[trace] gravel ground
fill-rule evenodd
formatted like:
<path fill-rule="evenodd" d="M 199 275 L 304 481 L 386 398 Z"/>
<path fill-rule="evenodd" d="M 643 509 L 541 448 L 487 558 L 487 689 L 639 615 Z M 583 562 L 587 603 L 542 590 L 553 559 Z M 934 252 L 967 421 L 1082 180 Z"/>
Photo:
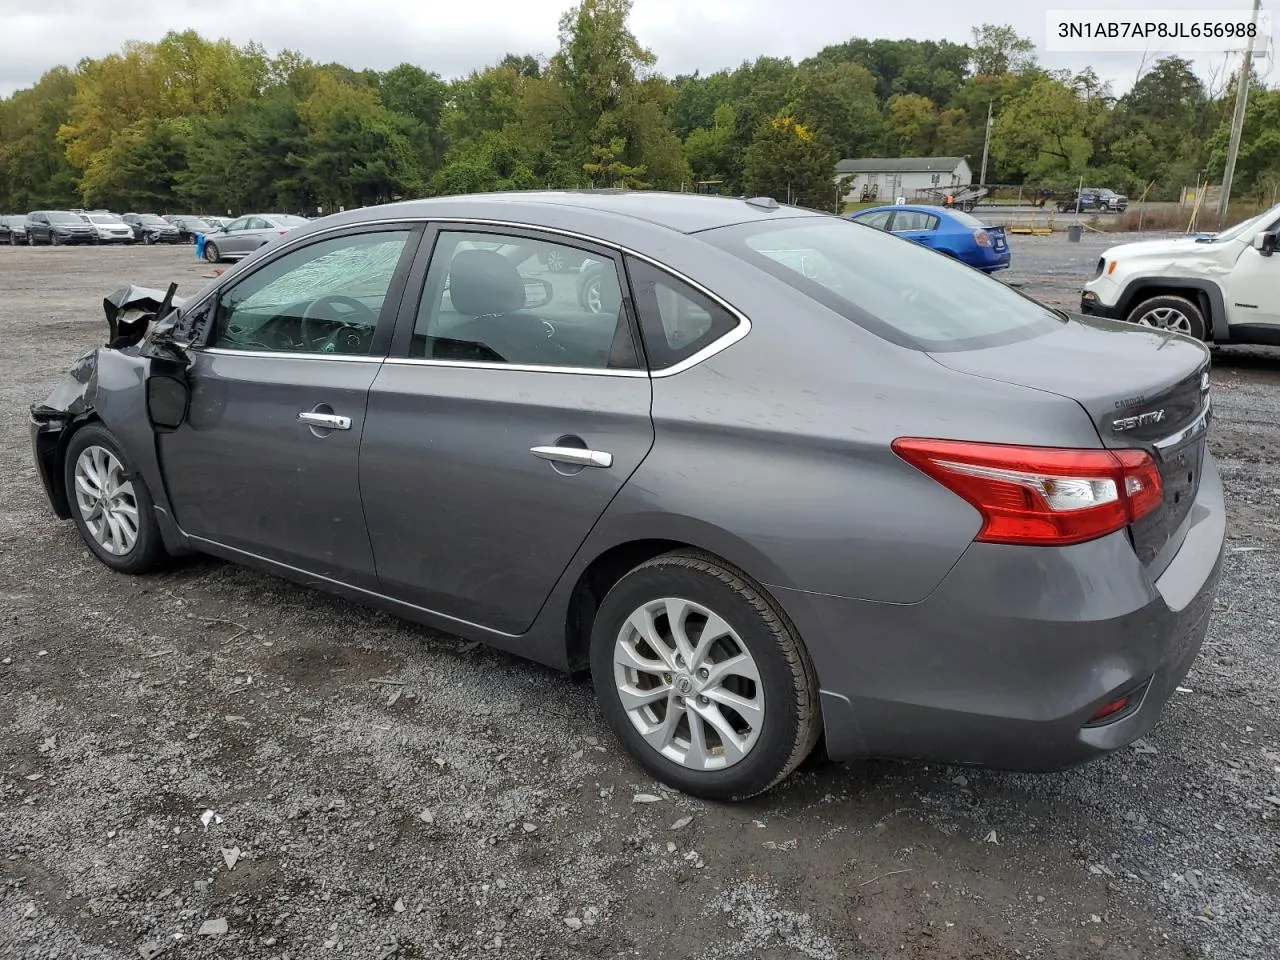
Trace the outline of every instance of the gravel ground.
<path fill-rule="evenodd" d="M 1136 748 L 1062 775 L 1022 776 L 888 761 L 839 766 L 816 757 L 773 794 L 743 805 L 717 806 L 664 791 L 618 751 L 598 713 L 588 684 L 255 572 L 200 558 L 162 576 L 118 577 L 90 558 L 70 524 L 52 519 L 30 460 L 25 414 L 78 354 L 104 337 L 100 298 L 124 282 L 181 282 L 186 295 L 205 282 L 190 249 L 0 249 L 0 922 L 2 958 L 534 957 L 845 958 L 1185 958 L 1280 959 L 1280 600 L 1275 563 L 1280 540 L 1280 351 L 1219 350 L 1214 370 L 1217 419 L 1211 440 L 1228 488 L 1233 523 L 1225 576 L 1206 648 L 1152 736 Z M 1060 237 L 1013 239 L 1016 268 L 1007 279 L 1052 302 L 1071 306 L 1106 237 L 1070 244 Z"/>

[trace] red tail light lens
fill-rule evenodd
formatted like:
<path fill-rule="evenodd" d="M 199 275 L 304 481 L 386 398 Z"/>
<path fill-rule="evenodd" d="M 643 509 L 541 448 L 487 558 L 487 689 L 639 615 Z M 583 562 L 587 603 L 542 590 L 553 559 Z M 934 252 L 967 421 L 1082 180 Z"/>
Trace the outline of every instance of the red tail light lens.
<path fill-rule="evenodd" d="M 980 247 L 988 247 L 991 245 L 990 236 L 985 230 L 980 229 L 975 231 L 974 236 L 975 243 Z"/>
<path fill-rule="evenodd" d="M 1164 498 L 1158 468 L 1149 454 L 1140 450 L 1081 450 L 1004 445 L 901 437 L 891 445 L 899 456 L 973 505 L 984 520 L 977 542 L 1043 545 L 1067 545 L 1096 539 L 1127 526 L 1157 507 Z"/>

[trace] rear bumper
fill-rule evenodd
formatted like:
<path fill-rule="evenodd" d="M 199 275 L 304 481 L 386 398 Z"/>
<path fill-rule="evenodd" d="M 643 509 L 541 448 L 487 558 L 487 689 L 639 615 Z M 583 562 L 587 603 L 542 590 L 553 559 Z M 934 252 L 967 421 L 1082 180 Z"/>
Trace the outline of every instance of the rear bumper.
<path fill-rule="evenodd" d="M 1145 574 L 1125 533 L 1058 550 L 973 544 L 930 598 L 916 604 L 890 605 L 784 589 L 774 591 L 810 647 L 820 683 L 828 754 L 838 760 L 872 756 L 911 758 L 1023 771 L 1059 770 L 1077 765 L 1131 743 L 1155 727 L 1165 703 L 1190 668 L 1204 639 L 1219 578 L 1225 538 L 1225 506 L 1216 465 L 1208 458 L 1184 543 L 1172 562 L 1155 582 Z M 1101 707 L 1128 694 L 1133 704 L 1109 724 L 1088 725 Z"/>

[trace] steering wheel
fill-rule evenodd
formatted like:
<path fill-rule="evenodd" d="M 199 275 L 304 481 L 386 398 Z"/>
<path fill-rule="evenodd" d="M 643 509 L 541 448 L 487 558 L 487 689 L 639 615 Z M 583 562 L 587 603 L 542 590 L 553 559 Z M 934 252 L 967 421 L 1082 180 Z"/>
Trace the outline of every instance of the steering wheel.
<path fill-rule="evenodd" d="M 336 352 L 336 337 L 342 330 L 350 328 L 360 329 L 363 338 L 376 326 L 377 316 L 369 307 L 354 298 L 337 294 L 331 294 L 317 298 L 306 307 L 301 316 L 300 335 L 304 345 L 310 345 L 324 338 L 323 352 Z M 316 328 L 321 324 L 338 327 L 326 336 Z M 339 314 L 339 307 L 345 308 L 345 315 Z"/>

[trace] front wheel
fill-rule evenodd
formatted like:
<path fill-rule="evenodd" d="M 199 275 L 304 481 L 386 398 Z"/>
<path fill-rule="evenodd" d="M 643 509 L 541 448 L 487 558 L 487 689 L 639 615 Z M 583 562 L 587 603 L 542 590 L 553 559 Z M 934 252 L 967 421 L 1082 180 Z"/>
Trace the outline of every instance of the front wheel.
<path fill-rule="evenodd" d="M 204 248 L 204 256 L 205 260 L 211 263 L 219 263 L 221 259 L 220 252 L 215 243 L 206 241 Z"/>
<path fill-rule="evenodd" d="M 1173 295 L 1161 295 L 1139 302 L 1130 312 L 1127 318 L 1131 323 L 1163 330 L 1181 333 L 1202 341 L 1207 339 L 1207 326 L 1201 309 L 1189 299 Z"/>
<path fill-rule="evenodd" d="M 821 731 L 817 681 L 812 663 L 796 632 L 766 592 L 740 572 L 712 557 L 694 552 L 673 552 L 646 562 L 625 575 L 602 601 L 591 632 L 591 666 L 594 684 L 606 721 L 634 758 L 656 778 L 691 795 L 716 800 L 741 800 L 762 792 L 786 778 L 811 752 Z"/>
<path fill-rule="evenodd" d="M 130 466 L 114 434 L 101 424 L 94 423 L 81 428 L 72 437 L 67 448 L 64 467 L 66 488 L 73 520 L 87 546 L 102 563 L 116 571 L 133 574 L 145 573 L 160 566 L 167 557 L 154 512 L 153 502 L 142 478 Z"/>

